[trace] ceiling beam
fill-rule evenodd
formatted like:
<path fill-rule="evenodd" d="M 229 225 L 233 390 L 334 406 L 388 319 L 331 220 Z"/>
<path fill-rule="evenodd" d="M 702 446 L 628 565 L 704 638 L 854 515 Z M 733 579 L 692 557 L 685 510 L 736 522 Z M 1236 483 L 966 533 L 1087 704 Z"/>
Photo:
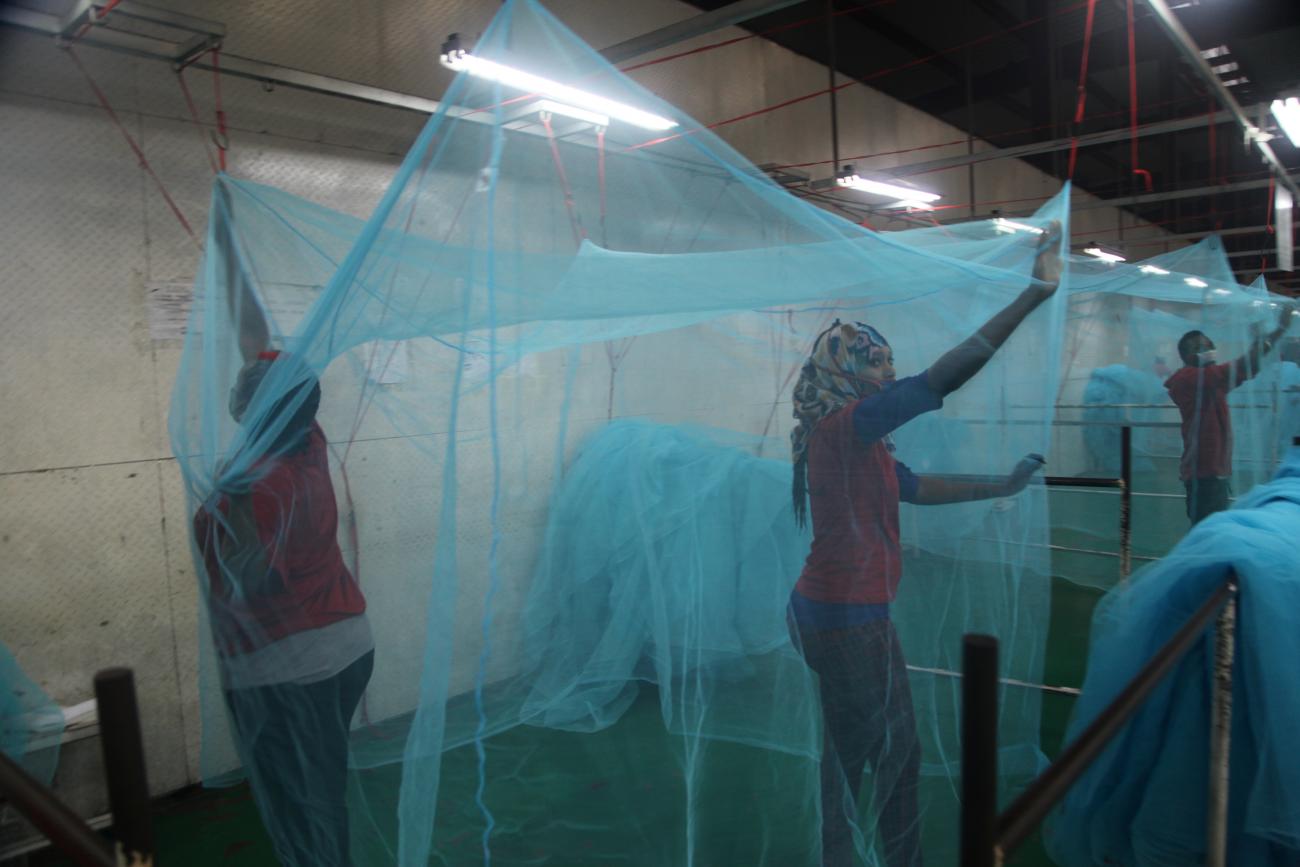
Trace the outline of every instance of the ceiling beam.
<path fill-rule="evenodd" d="M 1073 210 L 1087 210 L 1105 207 L 1127 207 L 1181 199 L 1205 197 L 1259 189 L 1267 189 L 1272 182 L 1269 178 L 1212 186 L 1173 190 L 1129 196 L 1101 199 L 1091 202 L 1073 205 Z M 1287 176 L 1287 183 L 1295 183 L 1294 177 Z"/>
<path fill-rule="evenodd" d="M 724 6 L 640 35 L 605 48 L 600 52 L 610 63 L 617 64 L 644 54 L 795 5 L 804 0 L 737 0 Z"/>
<path fill-rule="evenodd" d="M 1248 140 L 1252 141 L 1274 173 L 1291 191 L 1294 196 L 1300 198 L 1300 188 L 1266 141 L 1262 140 L 1260 133 L 1219 77 L 1201 55 L 1201 50 L 1183 26 L 1165 0 L 1144 0 L 1151 7 L 1170 38 L 1188 63 L 1206 84 L 1219 103 L 1232 113 Z"/>
<path fill-rule="evenodd" d="M 995 149 L 905 165 L 888 170 L 894 177 L 904 177 L 989 161 L 1012 158 L 1019 158 L 1069 149 L 1075 141 L 1075 137 L 1063 137 L 1047 141 L 1008 148 Z M 1232 116 L 1228 111 L 1222 111 L 1212 115 L 1203 115 L 1147 124 L 1138 127 L 1136 134 L 1140 137 L 1173 133 L 1203 127 L 1211 123 L 1221 123 L 1230 121 Z M 1080 148 L 1128 140 L 1134 132 L 1126 127 L 1078 136 L 1077 141 Z"/>

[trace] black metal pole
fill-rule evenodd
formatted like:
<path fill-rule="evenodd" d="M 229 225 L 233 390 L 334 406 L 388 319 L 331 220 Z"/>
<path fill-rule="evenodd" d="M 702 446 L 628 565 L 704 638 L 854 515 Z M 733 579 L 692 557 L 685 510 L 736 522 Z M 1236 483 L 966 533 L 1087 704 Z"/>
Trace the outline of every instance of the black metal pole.
<path fill-rule="evenodd" d="M 1235 578 L 1231 575 L 1216 591 L 1155 654 L 1121 692 L 1042 774 L 1033 781 L 998 818 L 997 844 L 1004 855 L 1009 855 L 1034 829 L 1103 750 L 1169 671 L 1201 637 L 1210 621 L 1233 592 Z"/>
<path fill-rule="evenodd" d="M 1126 426 L 1121 429 L 1121 483 L 1120 524 L 1120 562 L 1121 578 L 1126 579 L 1131 571 L 1132 481 L 1132 427 Z"/>
<path fill-rule="evenodd" d="M 80 867 L 115 867 L 116 862 L 106 841 L 88 826 L 52 793 L 5 755 L 0 752 L 0 798 L 7 801 L 62 852 Z"/>
<path fill-rule="evenodd" d="M 960 835 L 961 867 L 993 867 L 997 819 L 998 641 L 990 635 L 967 634 L 963 639 L 962 727 L 961 818 Z"/>
<path fill-rule="evenodd" d="M 94 681 L 103 756 L 115 837 L 128 858 L 137 852 L 142 860 L 154 858 L 155 852 L 149 793 L 133 672 L 126 668 L 109 668 L 96 674 Z"/>

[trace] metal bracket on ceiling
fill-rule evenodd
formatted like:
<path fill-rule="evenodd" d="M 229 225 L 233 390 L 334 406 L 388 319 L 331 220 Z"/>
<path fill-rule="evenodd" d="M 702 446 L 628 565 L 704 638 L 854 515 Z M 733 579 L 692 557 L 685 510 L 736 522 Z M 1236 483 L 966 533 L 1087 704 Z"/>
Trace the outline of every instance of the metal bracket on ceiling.
<path fill-rule="evenodd" d="M 59 21 L 56 39 L 62 42 L 76 42 L 93 26 L 172 43 L 178 46 L 171 59 L 174 69 L 183 69 L 203 53 L 221 47 L 227 30 L 221 23 L 140 3 L 133 0 L 78 0 L 70 12 Z"/>
<path fill-rule="evenodd" d="M 811 186 L 811 179 L 808 173 L 788 168 L 784 168 L 772 163 L 765 163 L 757 166 L 757 169 L 779 185 L 788 188 L 802 188 Z"/>

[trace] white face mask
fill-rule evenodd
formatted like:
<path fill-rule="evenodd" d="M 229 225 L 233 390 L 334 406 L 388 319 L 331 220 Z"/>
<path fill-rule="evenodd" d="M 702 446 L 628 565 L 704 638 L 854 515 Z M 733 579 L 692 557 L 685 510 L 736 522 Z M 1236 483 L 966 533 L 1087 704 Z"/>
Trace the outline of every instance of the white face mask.
<path fill-rule="evenodd" d="M 1197 354 L 1198 361 L 1203 365 L 1207 365 L 1215 363 L 1217 360 L 1217 350 L 1212 349 L 1201 352 Z"/>

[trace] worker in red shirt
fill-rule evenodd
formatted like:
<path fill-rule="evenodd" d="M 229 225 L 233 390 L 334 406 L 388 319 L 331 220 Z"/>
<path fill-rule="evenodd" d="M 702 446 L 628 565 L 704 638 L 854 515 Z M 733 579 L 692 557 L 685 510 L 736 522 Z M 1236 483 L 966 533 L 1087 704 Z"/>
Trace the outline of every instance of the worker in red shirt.
<path fill-rule="evenodd" d="M 1024 459 L 1006 478 L 982 482 L 916 475 L 894 457 L 891 432 L 919 414 L 940 408 L 943 399 L 975 375 L 1028 315 L 1056 292 L 1061 272 L 1061 227 L 1055 223 L 1040 236 L 1032 285 L 970 337 L 918 375 L 896 380 L 893 353 L 886 339 L 869 325 L 836 323 L 818 337 L 792 394 L 798 424 L 792 433 L 795 516 L 802 526 L 811 505 L 814 541 L 790 601 L 791 628 L 806 663 L 818 676 L 824 726 L 821 768 L 822 862 L 826 867 L 855 864 L 852 826 L 862 774 L 869 764 L 873 774 L 876 844 L 888 867 L 918 867 L 922 862 L 917 791 L 921 756 L 905 659 L 889 613 L 902 575 L 898 503 L 936 505 L 1010 496 L 1022 490 L 1044 462 L 1036 455 Z"/>
<path fill-rule="evenodd" d="M 324 433 L 315 420 L 322 393 L 316 376 L 295 357 L 267 349 L 270 331 L 240 267 L 228 228 L 215 232 L 213 251 L 224 252 L 231 318 L 239 324 L 239 342 L 245 363 L 229 396 L 229 411 L 243 427 L 234 455 L 219 472 L 214 491 L 193 517 L 195 540 L 207 574 L 207 609 L 217 648 L 218 667 L 236 744 L 278 859 L 287 867 L 341 867 L 351 864 L 346 796 L 350 723 L 373 670 L 374 646 L 362 591 L 345 564 L 337 539 L 338 518 Z"/>
<path fill-rule="evenodd" d="M 1166 380 L 1165 387 L 1180 412 L 1184 447 L 1180 463 L 1180 477 L 1186 489 L 1186 511 L 1193 525 L 1209 515 L 1228 508 L 1232 467 L 1233 435 L 1227 393 L 1258 373 L 1261 361 L 1288 329 L 1295 310 L 1290 304 L 1280 310 L 1278 326 L 1269 334 L 1257 337 L 1244 355 L 1232 363 L 1217 363 L 1217 352 L 1214 342 L 1200 330 L 1189 331 L 1179 339 L 1178 352 L 1185 365 Z"/>

